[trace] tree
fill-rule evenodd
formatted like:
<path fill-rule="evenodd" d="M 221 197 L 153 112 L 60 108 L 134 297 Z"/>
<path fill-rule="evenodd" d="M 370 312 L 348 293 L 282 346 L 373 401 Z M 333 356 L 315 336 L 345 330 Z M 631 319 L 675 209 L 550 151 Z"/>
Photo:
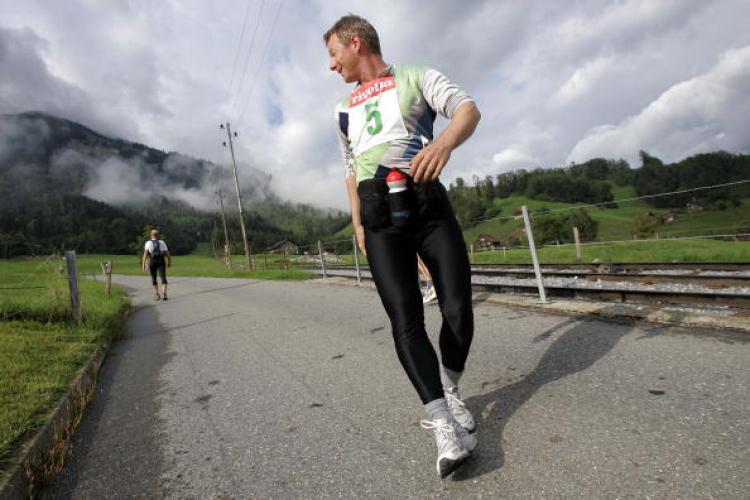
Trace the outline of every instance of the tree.
<path fill-rule="evenodd" d="M 573 227 L 578 227 L 581 240 L 588 241 L 595 239 L 598 227 L 598 223 L 589 216 L 585 209 L 579 209 L 571 212 L 553 213 L 545 213 L 539 210 L 532 220 L 532 225 L 535 239 L 541 244 L 574 242 Z"/>

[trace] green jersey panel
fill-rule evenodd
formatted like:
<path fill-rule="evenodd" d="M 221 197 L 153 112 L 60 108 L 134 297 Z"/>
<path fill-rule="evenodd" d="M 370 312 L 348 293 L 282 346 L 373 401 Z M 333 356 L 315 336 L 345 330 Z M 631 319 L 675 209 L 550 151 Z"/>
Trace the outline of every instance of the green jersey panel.
<path fill-rule="evenodd" d="M 335 110 L 339 138 L 347 175 L 356 175 L 357 182 L 373 178 L 378 167 L 398 168 L 408 174 L 410 160 L 428 143 L 433 140 L 433 123 L 438 114 L 450 119 L 458 106 L 472 100 L 467 94 L 436 70 L 422 66 L 412 65 L 391 65 L 373 81 L 357 85 L 351 94 L 337 103 Z"/>

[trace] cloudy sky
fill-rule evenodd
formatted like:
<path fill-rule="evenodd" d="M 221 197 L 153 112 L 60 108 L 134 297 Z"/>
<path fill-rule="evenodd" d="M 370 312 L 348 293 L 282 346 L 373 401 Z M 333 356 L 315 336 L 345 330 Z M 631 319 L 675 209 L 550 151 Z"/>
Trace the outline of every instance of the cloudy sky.
<path fill-rule="evenodd" d="M 176 0 L 155 2 L 148 0 L 3 0 L 0 4 L 0 113 L 40 110 L 80 122 L 103 133 L 225 164 L 228 158 L 218 124 L 229 121 L 238 132 L 237 160 L 272 174 L 274 190 L 287 199 L 340 208 L 347 206 L 332 110 L 333 103 L 348 90 L 338 75 L 329 71 L 321 34 L 340 16 L 351 11 L 368 18 L 379 31 L 386 62 L 424 63 L 440 70 L 474 96 L 484 116 L 476 135 L 455 153 L 443 177 L 447 183 L 455 178 L 491 175 L 518 168 L 551 167 L 596 157 L 624 158 L 637 167 L 640 148 L 669 162 L 700 152 L 720 149 L 750 153 L 748 121 L 750 114 L 750 0 L 644 0 L 510 1 L 403 0 L 358 2 L 333 0 Z"/>

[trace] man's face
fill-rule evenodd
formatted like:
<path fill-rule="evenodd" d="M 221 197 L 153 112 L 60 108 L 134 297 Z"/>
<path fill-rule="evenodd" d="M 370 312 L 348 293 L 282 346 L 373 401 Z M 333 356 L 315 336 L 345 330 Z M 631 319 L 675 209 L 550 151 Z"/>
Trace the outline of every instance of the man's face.
<path fill-rule="evenodd" d="M 359 41 L 355 36 L 349 44 L 343 44 L 334 32 L 329 39 L 326 45 L 330 56 L 329 65 L 330 70 L 338 72 L 347 83 L 359 81 L 358 62 L 358 53 Z"/>

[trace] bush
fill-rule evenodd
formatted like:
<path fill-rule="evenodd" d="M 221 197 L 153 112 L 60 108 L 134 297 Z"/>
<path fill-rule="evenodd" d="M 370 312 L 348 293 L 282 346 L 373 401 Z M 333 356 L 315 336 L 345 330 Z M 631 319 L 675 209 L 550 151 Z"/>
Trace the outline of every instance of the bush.
<path fill-rule="evenodd" d="M 639 238 L 646 238 L 654 235 L 660 223 L 658 219 L 652 212 L 639 215 L 634 221 L 632 227 L 632 231 L 635 236 Z"/>
<path fill-rule="evenodd" d="M 574 241 L 573 228 L 578 227 L 580 237 L 582 241 L 589 241 L 595 239 L 597 233 L 598 223 L 589 216 L 585 209 L 579 209 L 573 212 L 558 214 L 550 214 L 540 213 L 533 221 L 534 238 L 541 244 L 556 243 L 565 243 Z"/>

